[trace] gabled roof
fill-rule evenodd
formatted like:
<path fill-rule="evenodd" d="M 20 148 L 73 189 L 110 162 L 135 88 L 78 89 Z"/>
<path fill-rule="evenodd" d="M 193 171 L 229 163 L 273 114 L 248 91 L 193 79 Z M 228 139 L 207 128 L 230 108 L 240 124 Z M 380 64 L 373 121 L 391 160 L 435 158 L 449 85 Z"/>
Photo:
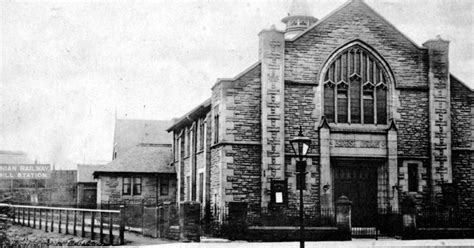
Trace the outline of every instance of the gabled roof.
<path fill-rule="evenodd" d="M 325 22 L 331 17 L 337 13 L 345 9 L 345 8 L 349 8 L 353 6 L 355 4 L 360 4 L 365 7 L 378 18 L 383 22 L 392 28 L 396 31 L 404 38 L 410 43 L 414 46 L 420 49 L 425 49 L 423 48 L 418 45 L 412 40 L 407 36 L 405 35 L 386 19 L 381 15 L 373 9 L 362 0 L 350 0 L 338 8 L 336 9 L 326 16 L 318 21 L 310 27 L 304 31 L 297 35 L 291 39 L 287 41 L 293 42 L 295 41 L 317 27 Z"/>
<path fill-rule="evenodd" d="M 100 168 L 104 166 L 105 165 L 100 165 L 82 164 L 78 164 L 77 167 L 77 182 L 80 183 L 86 183 L 95 182 L 94 178 L 93 177 L 93 173 L 95 170 Z"/>
<path fill-rule="evenodd" d="M 101 174 L 108 173 L 175 173 L 175 167 L 170 166 L 172 154 L 171 145 L 162 146 L 144 145 L 140 145 L 130 149 L 121 156 L 106 165 L 97 167 L 94 171 L 93 175 L 96 177 Z"/>
<path fill-rule="evenodd" d="M 114 143 L 115 150 L 118 156 L 119 157 L 130 149 L 136 146 L 141 143 L 146 144 L 172 144 L 172 137 L 167 131 L 166 133 L 166 128 L 171 125 L 171 121 L 147 120 L 119 119 L 117 119 L 115 124 Z"/>
<path fill-rule="evenodd" d="M 211 105 L 211 98 L 209 98 L 183 116 L 177 119 L 166 131 L 169 132 L 174 131 L 172 130 L 178 129 L 189 124 L 194 120 L 204 115 L 208 112 L 210 111 Z"/>

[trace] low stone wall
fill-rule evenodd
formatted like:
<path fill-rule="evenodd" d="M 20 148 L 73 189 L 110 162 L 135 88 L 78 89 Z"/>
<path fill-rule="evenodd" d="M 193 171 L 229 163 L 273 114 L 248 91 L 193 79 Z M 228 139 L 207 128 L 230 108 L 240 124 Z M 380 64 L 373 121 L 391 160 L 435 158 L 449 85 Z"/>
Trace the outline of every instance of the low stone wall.
<path fill-rule="evenodd" d="M 252 241 L 274 242 L 289 241 L 296 241 L 300 240 L 300 232 L 299 227 L 248 227 L 247 240 Z M 341 240 L 351 240 L 349 239 L 344 239 L 348 235 L 341 235 L 340 231 L 335 227 L 306 227 L 304 232 L 305 236 L 304 237 L 305 241 L 318 241 Z"/>

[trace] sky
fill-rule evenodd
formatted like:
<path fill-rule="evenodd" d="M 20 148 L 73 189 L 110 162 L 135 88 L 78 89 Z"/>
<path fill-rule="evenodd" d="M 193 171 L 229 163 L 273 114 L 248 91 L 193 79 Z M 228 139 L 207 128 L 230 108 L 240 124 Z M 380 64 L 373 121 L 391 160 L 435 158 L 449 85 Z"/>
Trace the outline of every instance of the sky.
<path fill-rule="evenodd" d="M 115 118 L 168 120 L 183 115 L 211 95 L 210 89 L 217 79 L 233 77 L 258 60 L 258 32 L 273 25 L 282 30 L 285 25 L 279 21 L 287 15 L 290 2 L 281 0 L 239 1 L 220 0 L 156 1 L 81 1 L 77 0 L 59 1 L 5 1 L 0 2 L 0 150 L 26 151 L 31 158 L 39 162 L 55 164 L 57 168 L 72 169 L 78 163 L 105 163 L 111 159 Z M 450 40 L 450 69 L 452 73 L 474 89 L 474 45 L 473 14 L 474 0 L 364 0 L 368 4 L 418 45 L 439 35 L 444 39 Z M 308 0 L 313 16 L 321 19 L 346 2 L 346 0 Z"/>

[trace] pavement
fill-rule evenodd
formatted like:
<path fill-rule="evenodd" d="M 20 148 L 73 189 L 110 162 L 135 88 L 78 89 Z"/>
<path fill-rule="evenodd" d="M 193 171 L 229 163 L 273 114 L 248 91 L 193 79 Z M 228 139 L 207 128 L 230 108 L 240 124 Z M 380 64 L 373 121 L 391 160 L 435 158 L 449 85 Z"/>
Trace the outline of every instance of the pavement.
<path fill-rule="evenodd" d="M 382 240 L 366 239 L 355 239 L 351 241 L 325 242 L 305 242 L 305 248 L 323 248 L 327 247 L 332 248 L 345 247 L 381 247 L 385 248 L 394 247 L 469 247 L 474 247 L 474 239 L 461 239 L 439 240 L 406 240 L 386 239 Z M 231 242 L 226 240 L 215 239 L 209 240 L 204 239 L 199 243 L 173 243 L 154 245 L 146 245 L 146 247 L 169 248 L 215 248 L 219 247 L 238 248 L 299 248 L 299 242 L 251 242 L 235 241 Z M 145 245 L 141 245 L 140 247 L 145 247 Z"/>

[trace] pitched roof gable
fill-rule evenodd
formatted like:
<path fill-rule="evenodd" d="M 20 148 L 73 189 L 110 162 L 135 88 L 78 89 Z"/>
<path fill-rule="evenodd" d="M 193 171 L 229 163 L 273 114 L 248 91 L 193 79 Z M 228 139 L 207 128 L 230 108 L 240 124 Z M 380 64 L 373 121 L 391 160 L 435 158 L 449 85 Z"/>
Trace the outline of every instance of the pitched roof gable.
<path fill-rule="evenodd" d="M 172 154 L 171 150 L 171 146 L 145 146 L 141 145 L 133 148 L 124 153 L 122 156 L 103 166 L 97 167 L 94 171 L 94 177 L 100 174 L 109 173 L 175 173 L 175 167 L 170 166 Z"/>
<path fill-rule="evenodd" d="M 117 119 L 115 124 L 114 143 L 115 150 L 119 157 L 130 149 L 142 143 L 145 144 L 172 144 L 172 136 L 165 130 L 170 126 L 172 122 L 171 121 L 149 120 L 123 119 Z"/>
<path fill-rule="evenodd" d="M 410 43 L 415 47 L 419 49 L 425 49 L 418 45 L 412 40 L 398 29 L 386 19 L 367 4 L 362 0 L 350 0 L 343 5 L 336 9 L 326 16 L 314 24 L 306 30 L 297 35 L 291 39 L 286 41 L 292 42 L 296 42 L 300 38 L 304 36 L 326 22 L 340 12 L 352 8 L 358 7 L 362 7 L 370 13 L 376 18 L 398 33 L 401 37 Z"/>

